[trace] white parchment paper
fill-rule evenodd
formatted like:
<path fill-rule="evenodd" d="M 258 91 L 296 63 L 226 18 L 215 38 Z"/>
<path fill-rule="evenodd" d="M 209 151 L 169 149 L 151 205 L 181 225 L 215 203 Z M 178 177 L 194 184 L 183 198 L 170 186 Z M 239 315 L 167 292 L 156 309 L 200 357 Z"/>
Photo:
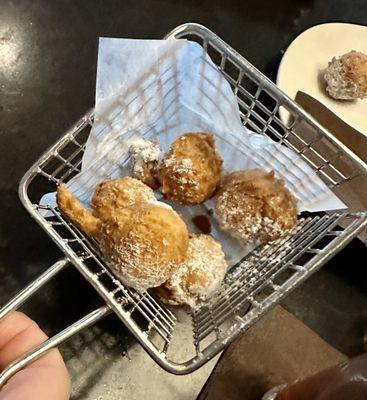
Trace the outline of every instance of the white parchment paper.
<path fill-rule="evenodd" d="M 269 171 L 274 170 L 277 177 L 284 179 L 286 185 L 297 198 L 299 211 L 323 211 L 345 208 L 344 204 L 332 193 L 312 169 L 296 153 L 264 136 L 251 132 L 242 125 L 236 99 L 229 84 L 199 44 L 183 40 L 141 40 L 100 38 L 98 59 L 94 124 L 86 145 L 81 172 L 68 183 L 69 188 L 83 204 L 88 205 L 95 185 L 106 178 L 114 178 L 129 174 L 128 159 L 128 150 L 131 143 L 140 137 L 158 142 L 163 150 L 167 150 L 172 142 L 184 132 L 209 131 L 215 135 L 217 148 L 223 158 L 225 171 L 259 167 Z M 213 236 L 221 241 L 229 262 L 237 260 L 248 251 L 216 229 L 214 220 Z M 190 226 L 190 215 L 199 213 L 202 207 L 211 207 L 211 202 L 203 206 L 189 207 L 173 207 L 181 212 Z M 43 197 L 42 203 L 55 204 L 54 193 Z"/>

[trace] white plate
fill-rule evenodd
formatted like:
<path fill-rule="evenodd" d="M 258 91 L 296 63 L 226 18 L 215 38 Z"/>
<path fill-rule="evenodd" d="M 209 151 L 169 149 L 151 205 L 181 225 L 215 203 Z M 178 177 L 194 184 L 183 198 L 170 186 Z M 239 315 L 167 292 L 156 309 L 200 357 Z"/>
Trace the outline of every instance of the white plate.
<path fill-rule="evenodd" d="M 297 91 L 300 90 L 316 98 L 352 127 L 367 136 L 367 100 L 345 101 L 335 100 L 328 96 L 325 90 L 325 84 L 322 78 L 320 79 L 321 72 L 327 67 L 328 63 L 333 57 L 355 50 L 367 54 L 367 27 L 359 25 L 344 23 L 328 23 L 312 27 L 305 31 L 296 38 L 287 49 L 280 64 L 277 77 L 277 84 L 290 98 L 295 98 Z M 289 117 L 283 109 L 279 116 L 285 121 Z"/>

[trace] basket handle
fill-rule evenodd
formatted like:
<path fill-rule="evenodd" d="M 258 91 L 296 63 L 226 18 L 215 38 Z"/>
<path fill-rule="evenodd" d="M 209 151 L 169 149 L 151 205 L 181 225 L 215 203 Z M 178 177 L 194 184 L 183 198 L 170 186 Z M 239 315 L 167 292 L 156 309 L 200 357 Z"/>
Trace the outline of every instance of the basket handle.
<path fill-rule="evenodd" d="M 0 388 L 16 373 L 33 361 L 39 358 L 46 352 L 59 345 L 76 333 L 85 328 L 93 324 L 111 312 L 110 307 L 105 305 L 88 314 L 65 329 L 37 346 L 13 362 L 4 370 L 0 374 Z M 56 262 L 41 275 L 23 289 L 16 295 L 4 306 L 0 310 L 0 320 L 11 312 L 16 310 L 20 306 L 50 280 L 68 264 L 68 260 L 64 257 Z"/>
<path fill-rule="evenodd" d="M 68 264 L 68 260 L 65 258 L 57 261 L 50 267 L 41 275 L 23 289 L 16 295 L 4 306 L 0 310 L 0 319 L 4 318 L 8 314 L 12 311 L 16 310 L 19 307 L 29 298 L 40 288 L 45 284 L 59 272 Z"/>
<path fill-rule="evenodd" d="M 37 346 L 21 357 L 11 363 L 0 375 L 0 389 L 11 377 L 22 369 L 31 362 L 36 360 L 48 351 L 59 345 L 72 336 L 83 329 L 93 324 L 111 312 L 110 306 L 104 305 L 88 314 L 65 329 Z"/>

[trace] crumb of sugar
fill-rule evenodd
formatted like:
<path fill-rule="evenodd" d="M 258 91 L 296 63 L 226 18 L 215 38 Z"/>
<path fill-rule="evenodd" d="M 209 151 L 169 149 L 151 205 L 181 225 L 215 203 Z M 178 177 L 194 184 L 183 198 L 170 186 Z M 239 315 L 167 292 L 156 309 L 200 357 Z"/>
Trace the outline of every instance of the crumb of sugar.
<path fill-rule="evenodd" d="M 169 210 L 173 210 L 173 208 L 168 204 L 164 202 L 156 200 L 156 199 L 152 200 L 147 201 L 147 203 L 153 205 L 161 207 Z"/>

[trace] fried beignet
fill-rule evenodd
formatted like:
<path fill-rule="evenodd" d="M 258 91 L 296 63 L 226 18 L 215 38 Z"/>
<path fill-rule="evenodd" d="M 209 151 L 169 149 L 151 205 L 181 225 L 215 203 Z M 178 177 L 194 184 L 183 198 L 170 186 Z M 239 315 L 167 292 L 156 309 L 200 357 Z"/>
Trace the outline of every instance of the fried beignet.
<path fill-rule="evenodd" d="M 152 202 L 156 201 L 153 190 L 139 180 L 127 176 L 122 178 L 107 180 L 100 183 L 95 187 L 92 199 L 90 205 L 94 216 L 99 218 L 104 221 L 117 217 L 121 210 L 138 202 Z"/>
<path fill-rule="evenodd" d="M 222 160 L 215 148 L 215 144 L 213 135 L 206 133 L 188 133 L 179 137 L 172 145 L 170 149 L 163 159 L 158 168 L 157 177 L 162 185 L 161 190 L 165 197 L 182 204 L 198 204 L 203 202 L 212 196 L 220 181 L 222 166 Z"/>
<path fill-rule="evenodd" d="M 263 243 L 275 240 L 295 225 L 297 220 L 297 211 L 296 200 L 284 185 L 283 181 L 274 177 L 274 172 L 268 173 L 260 169 L 238 171 L 230 174 L 225 178 L 216 198 L 216 203 L 215 207 L 216 215 L 220 228 L 228 232 L 234 237 L 243 242 L 261 242 Z"/>
<path fill-rule="evenodd" d="M 352 51 L 339 57 L 333 57 L 325 71 L 324 76 L 327 85 L 326 90 L 330 96 L 336 99 L 349 100 L 362 99 L 367 97 L 367 55 L 363 53 L 355 51 Z"/>
<path fill-rule="evenodd" d="M 131 168 L 132 176 L 140 180 L 144 183 L 150 187 L 155 190 L 159 187 L 159 183 L 156 177 L 156 171 L 161 152 L 158 144 L 141 138 L 131 144 L 129 151 L 131 158 Z"/>
<path fill-rule="evenodd" d="M 101 228 L 101 220 L 95 217 L 89 212 L 83 208 L 74 196 L 70 193 L 65 184 L 61 184 L 57 190 L 56 197 L 56 201 L 59 208 L 77 227 L 79 229 L 86 233 L 89 236 L 94 237 L 98 233 Z"/>
<path fill-rule="evenodd" d="M 219 287 L 223 279 L 227 269 L 227 264 L 220 244 L 214 240 L 211 236 L 202 234 L 190 236 L 186 260 L 178 267 L 173 272 L 172 276 L 160 287 L 155 289 L 157 293 L 164 302 L 174 305 L 188 305 L 194 309 L 211 296 L 212 296 Z"/>
<path fill-rule="evenodd" d="M 188 232 L 185 224 L 176 212 L 171 209 L 157 205 L 140 203 L 130 207 L 133 211 L 129 219 L 121 224 L 118 220 L 105 223 L 99 237 L 101 249 L 110 268 L 124 283 L 139 290 L 143 290 L 160 285 L 169 278 L 172 272 L 185 258 L 188 245 Z"/>
<path fill-rule="evenodd" d="M 82 230 L 97 241 L 108 266 L 123 283 L 143 292 L 149 288 L 158 286 L 168 279 L 175 267 L 185 259 L 188 245 L 188 232 L 185 224 L 178 214 L 169 206 L 157 201 L 151 203 L 141 202 L 122 208 L 115 214 L 110 213 L 113 217 L 103 220 L 95 217 L 83 208 L 67 189 L 65 185 L 60 185 L 57 194 L 57 202 L 60 209 Z"/>

